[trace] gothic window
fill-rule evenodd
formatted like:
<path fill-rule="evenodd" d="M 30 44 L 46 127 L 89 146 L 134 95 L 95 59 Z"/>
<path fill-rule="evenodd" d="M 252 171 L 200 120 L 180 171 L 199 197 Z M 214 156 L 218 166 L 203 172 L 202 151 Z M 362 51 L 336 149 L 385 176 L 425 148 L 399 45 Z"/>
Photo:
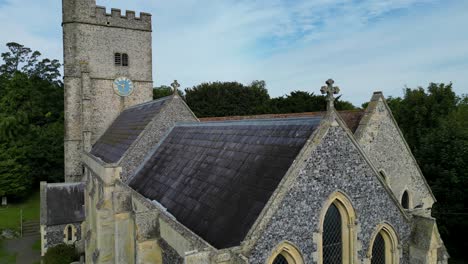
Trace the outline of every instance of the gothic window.
<path fill-rule="evenodd" d="M 403 208 L 405 209 L 409 209 L 409 198 L 408 191 L 404 191 L 404 192 L 401 199 L 401 203 Z"/>
<path fill-rule="evenodd" d="M 383 238 L 381 233 L 378 233 L 378 234 L 375 239 L 374 242 L 372 249 L 372 255 L 371 264 L 386 264 L 385 260 L 386 258 L 385 253 L 386 255 L 386 247 L 384 238 Z"/>
<path fill-rule="evenodd" d="M 268 261 L 267 260 L 267 264 L 304 264 L 301 254 L 295 246 L 289 242 L 285 241 L 285 242 L 280 243 L 273 251 Z"/>
<path fill-rule="evenodd" d="M 326 201 L 320 217 L 321 221 L 320 238 L 318 245 L 319 259 L 318 264 L 347 264 L 354 263 L 355 245 L 355 233 L 354 229 L 356 216 L 352 205 L 349 199 L 341 192 L 337 191 L 331 195 Z"/>
<path fill-rule="evenodd" d="M 72 231 L 73 231 L 71 226 L 68 226 L 67 229 L 67 241 L 71 241 L 72 239 Z"/>
<path fill-rule="evenodd" d="M 122 55 L 119 53 L 115 53 L 114 57 L 114 61 L 116 66 L 121 66 L 122 62 Z"/>
<path fill-rule="evenodd" d="M 342 250 L 343 246 L 342 235 L 342 218 L 338 208 L 335 204 L 331 204 L 327 212 L 324 220 L 323 229 L 323 264 L 342 264 Z"/>
<path fill-rule="evenodd" d="M 289 264 L 285 257 L 281 254 L 279 254 L 275 259 L 273 262 L 273 264 Z"/>
<path fill-rule="evenodd" d="M 368 253 L 370 258 L 370 264 L 394 264 L 398 263 L 398 257 L 399 255 L 398 250 L 398 246 L 397 237 L 395 232 L 393 228 L 389 225 L 385 223 L 380 225 L 379 226 L 373 240 L 371 240 L 371 246 Z"/>
<path fill-rule="evenodd" d="M 122 66 L 127 66 L 129 65 L 128 54 L 124 53 L 122 55 Z"/>

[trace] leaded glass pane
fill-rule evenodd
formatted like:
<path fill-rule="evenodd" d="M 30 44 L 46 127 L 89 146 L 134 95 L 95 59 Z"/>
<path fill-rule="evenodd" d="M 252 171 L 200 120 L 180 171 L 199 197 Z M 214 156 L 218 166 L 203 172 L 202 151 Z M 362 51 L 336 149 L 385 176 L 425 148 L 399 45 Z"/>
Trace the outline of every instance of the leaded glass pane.
<path fill-rule="evenodd" d="M 279 254 L 275 259 L 273 262 L 273 264 L 288 264 L 288 263 L 285 257 L 281 254 Z"/>
<path fill-rule="evenodd" d="M 335 204 L 332 204 L 329 208 L 325 216 L 324 222 L 323 233 L 323 264 L 342 264 L 342 226 L 341 214 Z"/>
<path fill-rule="evenodd" d="M 376 236 L 372 249 L 372 255 L 371 264 L 385 264 L 385 241 L 380 233 Z"/>

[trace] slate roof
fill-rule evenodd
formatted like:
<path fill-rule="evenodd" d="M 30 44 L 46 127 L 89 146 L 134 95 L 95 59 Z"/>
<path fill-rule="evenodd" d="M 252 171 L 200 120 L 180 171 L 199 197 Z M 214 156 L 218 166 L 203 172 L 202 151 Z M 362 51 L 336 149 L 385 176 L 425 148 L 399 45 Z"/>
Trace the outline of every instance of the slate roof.
<path fill-rule="evenodd" d="M 318 126 L 323 117 L 272 120 L 259 120 L 182 124 L 176 125 L 145 162 L 129 183 L 132 188 L 151 200 L 156 200 L 166 208 L 177 220 L 217 248 L 224 248 L 238 245 L 242 241 L 306 141 Z"/>
<path fill-rule="evenodd" d="M 48 184 L 46 189 L 47 211 L 47 225 L 56 225 L 80 222 L 84 221 L 85 217 L 84 208 L 84 183 L 61 183 L 59 184 Z"/>
<path fill-rule="evenodd" d="M 217 117 L 213 117 L 199 118 L 200 122 L 226 121 L 242 120 L 259 119 L 279 119 L 288 118 L 311 117 L 324 116 L 327 112 L 305 112 L 301 113 L 274 114 L 251 115 L 245 116 L 235 116 Z M 364 115 L 364 110 L 346 110 L 342 111 L 338 111 L 339 115 L 345 122 L 350 130 L 354 133 L 358 126 L 360 121 Z"/>
<path fill-rule="evenodd" d="M 152 119 L 161 109 L 165 103 L 170 97 L 167 97 L 147 103 L 138 105 L 125 110 L 116 118 L 112 124 L 94 145 L 91 152 L 95 156 L 100 158 L 107 163 L 114 163 L 119 161 L 120 159 L 138 137 Z"/>

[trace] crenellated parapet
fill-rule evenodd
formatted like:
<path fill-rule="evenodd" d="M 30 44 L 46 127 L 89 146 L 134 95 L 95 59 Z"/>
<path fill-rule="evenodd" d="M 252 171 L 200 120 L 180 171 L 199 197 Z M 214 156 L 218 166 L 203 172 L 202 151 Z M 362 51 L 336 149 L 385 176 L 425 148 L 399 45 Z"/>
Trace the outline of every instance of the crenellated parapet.
<path fill-rule="evenodd" d="M 110 13 L 106 12 L 106 7 L 95 5 L 95 1 L 89 1 L 89 0 L 81 2 L 74 0 L 63 0 L 64 9 L 63 24 L 81 23 L 101 26 L 121 28 L 146 31 L 151 31 L 152 28 L 151 23 L 151 14 L 142 12 L 137 16 L 135 11 L 127 10 L 123 13 L 121 9 L 112 8 Z"/>
<path fill-rule="evenodd" d="M 120 9 L 112 8 L 110 13 L 106 13 L 106 8 L 102 6 L 96 6 L 94 17 L 95 23 L 100 25 L 112 27 L 116 27 L 151 31 L 151 14 L 143 12 L 140 12 L 139 16 L 136 16 L 136 11 L 126 10 L 124 14 Z"/>

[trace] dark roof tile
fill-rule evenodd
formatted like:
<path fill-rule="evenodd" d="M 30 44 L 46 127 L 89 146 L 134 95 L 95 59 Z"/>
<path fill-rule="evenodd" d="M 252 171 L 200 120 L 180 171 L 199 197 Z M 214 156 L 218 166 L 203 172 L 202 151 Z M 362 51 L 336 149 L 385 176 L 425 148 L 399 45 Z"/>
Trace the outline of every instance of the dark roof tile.
<path fill-rule="evenodd" d="M 84 183 L 61 183 L 59 184 L 48 184 L 46 189 L 47 217 L 47 225 L 57 225 L 81 222 L 84 220 Z"/>
<path fill-rule="evenodd" d="M 114 121 L 106 131 L 93 146 L 91 153 L 95 156 L 100 158 L 107 163 L 114 163 L 119 161 L 124 154 L 138 137 L 152 119 L 161 109 L 167 100 L 172 97 L 166 97 L 154 101 L 129 108 L 123 111 Z"/>
<path fill-rule="evenodd" d="M 158 201 L 183 224 L 217 248 L 224 248 L 237 245 L 242 241 L 302 147 L 321 121 L 321 116 L 311 118 L 231 122 L 220 122 L 177 125 L 149 158 L 147 162 L 130 181 L 129 185 L 149 199 Z"/>

